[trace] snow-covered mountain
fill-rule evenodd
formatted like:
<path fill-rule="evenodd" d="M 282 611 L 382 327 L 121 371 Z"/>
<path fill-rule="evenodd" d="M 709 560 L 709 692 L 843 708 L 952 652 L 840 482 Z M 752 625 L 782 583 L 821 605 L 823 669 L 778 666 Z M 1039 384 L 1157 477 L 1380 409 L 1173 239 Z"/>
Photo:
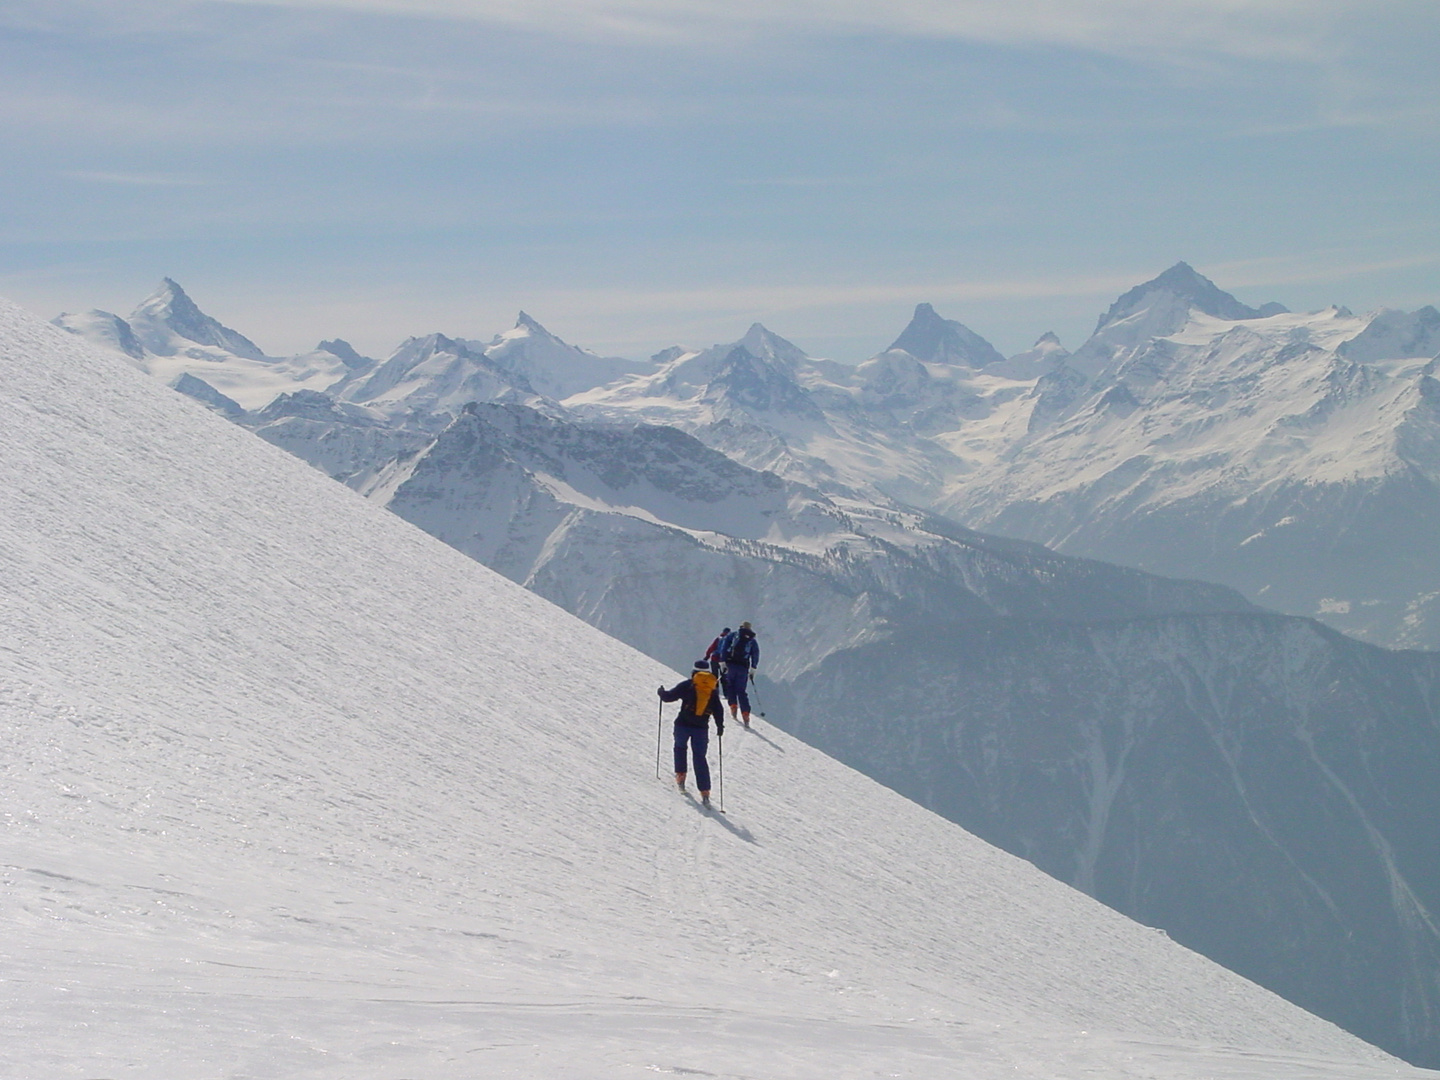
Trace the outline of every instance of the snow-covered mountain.
<path fill-rule="evenodd" d="M 204 359 L 214 356 L 237 356 L 256 361 L 267 360 L 265 354 L 249 339 L 202 312 L 178 284 L 167 276 L 153 294 L 141 302 L 128 318 L 130 326 L 147 351 L 157 356 L 189 355 Z"/>
<path fill-rule="evenodd" d="M 941 320 L 923 304 L 901 339 L 922 337 L 937 359 L 924 360 L 895 347 L 857 367 L 806 356 L 800 349 L 756 323 L 740 341 L 676 356 L 652 376 L 631 378 L 566 399 L 564 405 L 583 416 L 619 421 L 632 419 L 681 428 L 744 464 L 829 490 L 926 505 L 941 495 L 948 478 L 971 471 L 997 454 L 1037 373 L 1027 370 L 1019 379 L 1001 363 L 982 370 L 961 359 L 961 346 L 975 336 L 960 324 Z M 974 420 L 962 438 L 943 437 Z M 989 363 L 1000 359 L 977 348 L 973 351 Z"/>
<path fill-rule="evenodd" d="M 397 459 L 414 453 L 434 440 L 433 428 L 429 423 L 411 424 L 396 421 L 381 410 L 339 401 L 324 392 L 301 390 L 282 394 L 259 410 L 230 417 L 271 443 L 291 453 L 345 484 L 361 487 Z M 189 394 L 216 408 L 198 393 Z M 216 410 L 231 415 L 224 408 Z"/>
<path fill-rule="evenodd" d="M 949 621 L 999 616 L 1088 620 L 1174 612 L 1251 610 L 1233 591 L 1196 582 L 1173 581 L 1093 562 L 1057 556 L 1038 545 L 986 537 L 898 505 L 841 498 L 743 466 L 674 428 L 571 421 L 517 405 L 484 404 L 473 406 L 425 450 L 399 460 L 361 489 L 419 527 L 657 659 L 682 668 L 695 649 L 743 610 L 758 626 L 786 628 L 765 646 L 765 674 L 785 681 L 837 651 L 872 640 L 918 619 Z"/>
<path fill-rule="evenodd" d="M 338 399 L 370 405 L 399 424 L 438 430 L 469 401 L 565 397 L 628 374 L 651 371 L 655 364 L 604 356 L 567 344 L 522 311 L 513 329 L 482 343 L 436 334 L 407 339 L 383 362 L 359 355 L 344 339 L 322 341 L 314 350 L 291 357 L 268 357 L 249 339 L 203 312 L 176 281 L 168 278 L 125 319 L 97 309 L 81 314 L 61 313 L 52 322 L 102 347 L 123 352 L 152 374 L 185 393 L 213 405 L 216 393 L 248 410 L 260 410 L 282 394 L 326 390 Z"/>
<path fill-rule="evenodd" d="M 1119 1078 L 1371 1079 L 1422 1075 L 992 847 L 778 732 L 730 734 L 725 760 L 729 817 L 703 814 L 651 774 L 653 685 L 674 675 L 109 357 L 7 306 L 0 307 L 0 435 L 10 480 L 0 487 L 0 538 L 6 582 L 0 634 L 7 659 L 0 709 L 8 739 L 0 795 L 6 893 L 3 1070 L 10 1075 L 357 1075 L 625 1077 L 657 1072 L 787 1077 L 1104 1075 Z"/>
<path fill-rule="evenodd" d="M 676 426 L 740 462 L 845 497 L 899 500 L 947 515 L 969 526 L 1163 574 L 1215 579 L 1276 610 L 1318 617 L 1352 634 L 1386 645 L 1440 647 L 1440 497 L 1436 493 L 1430 361 L 1440 354 L 1440 314 L 1433 308 L 1354 315 L 1342 308 L 1292 315 L 1276 304 L 1248 307 L 1182 262 L 1117 299 L 1073 355 L 1047 334 L 1031 350 L 1005 360 L 973 331 L 922 303 L 890 349 L 856 367 L 814 358 L 757 324 L 742 339 L 700 351 L 668 350 L 648 365 L 607 358 L 567 345 L 522 312 L 514 329 L 485 344 L 437 335 L 408 340 L 384 363 L 360 357 L 339 341 L 299 357 L 266 360 L 247 339 L 207 316 L 169 279 L 128 321 L 104 312 L 60 316 L 58 324 L 137 360 L 147 370 L 221 410 L 255 412 L 282 394 L 315 389 L 371 410 L 364 418 L 405 429 L 392 447 L 342 424 L 323 431 L 313 416 L 301 432 L 271 428 L 266 435 L 338 475 L 367 481 L 384 462 L 356 460 L 369 447 L 406 452 L 454 418 L 469 400 L 518 401 L 552 410 L 555 399 L 586 418 Z"/>
<path fill-rule="evenodd" d="M 1440 313 L 1383 311 L 1357 317 L 1343 308 L 1293 315 L 1274 303 L 1251 309 L 1182 262 L 1119 298 L 1100 319 L 1095 334 L 1070 355 L 1051 334 L 1026 353 L 1001 361 L 974 333 L 923 305 L 890 349 L 855 368 L 809 359 L 791 346 L 762 355 L 742 342 L 672 359 L 659 376 L 619 382 L 566 400 L 584 415 L 676 425 L 738 460 L 825 489 L 901 499 L 985 531 L 1038 541 L 1063 552 L 1232 585 L 1263 605 L 1320 618 L 1352 634 L 1387 645 L 1440 647 L 1440 446 L 1435 439 L 1433 360 L 1440 354 Z"/>
<path fill-rule="evenodd" d="M 961 323 L 941 318 L 929 303 L 920 303 L 916 308 L 911 322 L 887 351 L 903 351 L 923 362 L 952 364 L 977 368 L 1003 362 L 1004 358 L 992 345 Z"/>
<path fill-rule="evenodd" d="M 359 369 L 330 387 L 329 394 L 335 400 L 366 406 L 397 426 L 436 431 L 448 424 L 469 402 L 495 400 L 539 401 L 540 396 L 523 377 L 501 366 L 462 341 L 431 333 L 425 337 L 407 339 L 388 359 L 372 368 Z"/>
<path fill-rule="evenodd" d="M 324 348 L 291 358 L 268 357 L 248 338 L 201 311 L 179 284 L 166 277 L 154 293 L 141 302 L 127 319 L 97 309 L 81 314 L 60 314 L 53 323 L 97 345 L 123 352 L 144 370 L 190 396 L 225 409 L 224 401 L 248 410 L 260 408 L 282 393 L 305 389 L 324 390 L 350 371 L 345 358 Z"/>
<path fill-rule="evenodd" d="M 856 368 L 815 359 L 757 325 L 740 342 L 660 356 L 660 369 L 553 403 L 465 342 L 432 338 L 389 369 L 355 369 L 342 388 L 379 387 L 366 404 L 293 394 L 252 427 L 472 555 L 670 664 L 742 613 L 769 629 L 765 690 L 790 726 L 891 782 L 891 750 L 915 764 L 905 791 L 1133 912 L 1396 1050 L 1440 1061 L 1440 1005 L 1416 971 L 1433 965 L 1434 874 L 1405 823 L 1433 819 L 1417 774 L 1365 732 L 1338 735 L 1322 769 L 1300 756 L 1325 707 L 1289 685 L 1288 656 L 1366 713 L 1391 717 L 1423 763 L 1438 719 L 1429 660 L 1402 656 L 1383 680 L 1366 650 L 1291 619 L 1239 623 L 1200 614 L 1243 609 L 1233 594 L 1207 608 L 1178 597 L 1140 602 L 1099 570 L 1081 588 L 1076 563 L 948 526 L 891 501 L 886 493 L 934 503 L 994 528 L 1185 576 L 1236 577 L 1259 600 L 1377 631 L 1386 617 L 1422 641 L 1440 515 L 1431 511 L 1434 377 L 1424 351 L 1440 347 L 1434 311 L 1355 316 L 1341 309 L 1303 315 L 1244 307 L 1182 264 L 1118 300 L 1074 362 L 1051 334 L 1010 360 L 965 361 L 947 342 L 968 339 L 924 307 L 902 337 L 932 359 L 894 347 Z M 1075 670 L 1047 709 L 1094 739 L 1057 745 L 1052 779 L 1075 767 L 1091 779 L 1052 801 L 991 799 L 978 808 L 919 776 L 982 776 L 993 793 L 1024 789 L 1030 760 L 964 734 L 968 704 L 996 692 L 995 712 L 1023 731 L 1037 692 L 1022 673 Z M 1284 732 L 1281 752 L 1245 757 L 1250 776 L 1208 801 L 1177 795 L 1163 768 L 1110 770 L 1095 747 L 1194 743 L 1212 713 L 1221 731 Z M 1215 880 L 1246 882 L 1208 926 L 1169 898 L 1164 832 L 1117 856 L 1095 811 L 1120 801 L 1208 851 Z M 1346 778 L 1354 813 L 1341 827 L 1364 833 L 1370 848 L 1317 844 L 1313 834 L 1281 828 L 1253 807 L 1322 820 L 1355 762 L 1390 760 L 1368 793 Z M 910 640 L 938 649 L 933 668 L 882 664 L 846 710 L 832 709 L 816 682 Z M 997 641 L 1022 640 L 952 694 L 947 648 L 981 627 Z M 938 711 L 923 734 L 905 727 L 917 691 Z M 728 463 L 674 432 L 637 424 L 637 418 L 678 427 L 748 467 Z M 1311 902 L 1344 880 L 1358 893 L 1354 903 Z M 1333 581 L 1370 589 L 1362 602 L 1329 590 Z M 1255 834 L 1284 858 L 1267 873 Z M 1415 809 L 1414 819 L 1381 812 L 1385 797 Z M 1127 857 L 1123 889 L 1101 866 Z M 867 753 L 846 742 L 848 725 L 871 739 Z M 464 409 L 481 390 L 505 405 Z M 1097 686 L 1082 702 L 1068 687 Z M 1325 884 L 1307 895 L 1295 879 Z M 1123 634 L 1101 618 L 1139 627 Z"/>
<path fill-rule="evenodd" d="M 1285 313 L 1284 306 L 1272 302 L 1257 310 L 1244 304 L 1181 261 L 1150 281 L 1140 284 L 1121 296 L 1099 320 L 1091 338 L 1068 359 L 1069 364 L 1090 377 L 1125 359 L 1154 340 L 1181 331 L 1196 313 L 1227 322 L 1245 321 Z"/>
<path fill-rule="evenodd" d="M 1163 337 L 1109 335 L 1126 321 L 1107 323 L 1075 356 L 1109 357 L 1092 380 L 1040 381 L 1035 389 L 1033 429 L 989 468 L 955 480 L 937 508 L 980 529 L 1041 541 L 1059 550 L 1171 574 L 1181 573 L 1234 585 L 1256 601 L 1285 611 L 1313 614 L 1350 633 L 1386 644 L 1440 647 L 1440 385 L 1435 376 L 1440 344 L 1440 314 L 1431 309 L 1355 316 L 1341 309 L 1238 319 L 1220 318 L 1197 309 L 1171 312 L 1172 297 L 1150 293 L 1167 315 Z M 1146 324 L 1155 310 L 1142 308 L 1125 317 Z"/>
<path fill-rule="evenodd" d="M 544 396 L 557 400 L 606 384 L 627 375 L 654 371 L 654 363 L 604 356 L 564 342 L 522 311 L 513 329 L 497 336 L 481 349 L 488 360 L 517 376 Z"/>

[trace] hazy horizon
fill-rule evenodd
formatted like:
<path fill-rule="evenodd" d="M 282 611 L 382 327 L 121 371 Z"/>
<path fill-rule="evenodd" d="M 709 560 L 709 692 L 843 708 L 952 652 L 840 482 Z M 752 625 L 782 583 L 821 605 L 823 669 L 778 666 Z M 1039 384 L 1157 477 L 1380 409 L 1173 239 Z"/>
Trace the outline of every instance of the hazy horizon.
<path fill-rule="evenodd" d="M 703 348 L 760 321 L 813 354 L 856 362 L 888 344 L 922 301 L 1013 354 L 1052 329 L 1073 349 L 1116 295 L 1183 259 L 1252 306 L 1275 299 L 1291 309 L 1417 307 L 1440 300 L 1436 186 L 1440 81 L 1430 62 L 1440 31 L 1434 6 L 1386 3 L 1215 0 L 921 3 L 661 3 L 656 0 L 557 0 L 540 8 L 497 0 L 295 0 L 273 3 L 143 0 L 118 10 L 97 0 L 0 0 L 0 189 L 12 209 L 0 234 L 0 291 L 44 316 L 96 307 L 123 314 L 170 275 L 209 312 L 274 354 L 296 353 L 337 334 L 371 355 L 427 331 L 483 338 L 509 327 L 522 307 L 568 342 L 636 358 L 674 344 Z"/>

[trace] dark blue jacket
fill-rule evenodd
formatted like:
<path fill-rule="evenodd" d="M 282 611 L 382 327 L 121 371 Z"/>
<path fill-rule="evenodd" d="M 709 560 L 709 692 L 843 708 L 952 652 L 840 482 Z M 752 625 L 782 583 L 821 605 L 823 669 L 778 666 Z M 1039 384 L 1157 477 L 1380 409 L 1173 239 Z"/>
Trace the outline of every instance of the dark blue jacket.
<path fill-rule="evenodd" d="M 724 714 L 720 688 L 713 674 L 707 670 L 693 672 L 692 676 L 668 690 L 662 686 L 657 691 L 661 700 L 667 702 L 681 701 L 681 707 L 675 721 L 678 725 L 690 727 L 707 727 L 709 718 L 715 719 L 717 734 L 723 734 Z M 702 689 L 697 687 L 697 679 L 701 675 L 707 681 L 708 699 L 697 710 L 697 698 Z"/>
<path fill-rule="evenodd" d="M 728 664 L 740 664 L 750 669 L 758 668 L 760 656 L 759 646 L 753 631 L 742 628 L 731 632 L 720 645 L 719 653 L 722 660 Z M 738 644 L 738 658 L 732 659 L 732 653 L 736 653 Z"/>

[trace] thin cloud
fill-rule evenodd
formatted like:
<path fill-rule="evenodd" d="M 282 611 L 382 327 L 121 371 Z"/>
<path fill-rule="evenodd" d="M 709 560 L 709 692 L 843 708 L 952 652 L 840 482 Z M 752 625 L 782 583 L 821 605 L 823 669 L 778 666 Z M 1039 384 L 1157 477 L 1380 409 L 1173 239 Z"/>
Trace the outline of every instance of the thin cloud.
<path fill-rule="evenodd" d="M 1357 260 L 1353 253 L 1339 250 L 1298 255 L 1284 255 L 1216 264 L 1202 271 L 1214 278 L 1222 278 L 1232 288 L 1256 288 L 1338 281 L 1393 271 L 1416 269 L 1440 264 L 1440 254 L 1432 252 L 1381 259 Z"/>
<path fill-rule="evenodd" d="M 789 284 L 703 287 L 664 290 L 620 289 L 541 290 L 537 296 L 557 309 L 580 313 L 672 311 L 707 312 L 780 312 L 834 308 L 856 305 L 931 302 L 966 302 L 1083 297 L 1121 292 L 1155 273 L 1151 271 L 1010 279 L 939 280 L 857 285 L 822 284 Z"/>
<path fill-rule="evenodd" d="M 163 173 L 142 173 L 83 171 L 64 171 L 59 174 L 64 178 L 92 183 L 144 187 L 192 187 L 208 185 L 209 181 L 195 176 Z"/>
<path fill-rule="evenodd" d="M 544 5 L 525 0 L 279 0 L 230 0 L 234 2 L 484 21 L 501 23 L 543 33 L 702 40 L 717 30 L 728 33 L 764 30 L 807 33 L 883 32 L 989 43 L 1058 45 L 1118 54 L 1199 51 L 1251 58 L 1321 61 L 1333 55 L 1338 47 L 1331 35 L 1338 19 L 1365 7 L 1354 0 L 884 0 L 688 0 L 549 0 Z"/>

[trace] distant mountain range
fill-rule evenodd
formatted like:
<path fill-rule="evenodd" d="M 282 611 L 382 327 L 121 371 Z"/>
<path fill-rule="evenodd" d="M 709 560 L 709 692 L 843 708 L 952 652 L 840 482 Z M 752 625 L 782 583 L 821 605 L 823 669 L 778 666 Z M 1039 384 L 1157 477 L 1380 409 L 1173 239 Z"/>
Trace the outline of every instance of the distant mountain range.
<path fill-rule="evenodd" d="M 1256 602 L 1285 612 L 1315 616 L 1351 634 L 1388 646 L 1440 648 L 1440 413 L 1435 358 L 1440 352 L 1440 313 L 1433 308 L 1356 316 L 1340 308 L 1296 316 L 1271 305 L 1250 310 L 1183 263 L 1117 299 L 1090 339 L 1070 355 L 1049 335 L 1027 354 L 1001 361 L 962 325 L 942 320 L 925 304 L 890 349 L 854 369 L 809 359 L 755 328 L 737 348 L 678 358 L 661 370 L 578 395 L 566 403 L 584 415 L 617 419 L 629 415 L 681 427 L 743 462 L 825 487 L 835 484 L 901 499 L 984 531 L 1042 542 L 1058 551 L 1231 585 Z M 725 363 L 712 372 L 723 392 L 686 375 L 686 366 Z"/>
<path fill-rule="evenodd" d="M 196 318 L 172 281 L 142 306 L 144 332 L 106 312 L 56 320 L 134 362 L 607 632 L 678 667 L 723 625 L 748 616 L 762 629 L 764 706 L 788 729 L 1058 876 L 1383 1046 L 1424 1063 L 1440 1063 L 1440 989 L 1428 975 L 1440 957 L 1440 870 L 1429 839 L 1439 811 L 1431 778 L 1440 762 L 1440 672 L 1430 654 L 1387 653 L 1258 604 L 1318 615 L 1386 642 L 1430 642 L 1427 590 L 1440 570 L 1427 500 L 1433 500 L 1432 371 L 1440 314 L 1249 309 L 1183 264 L 1121 296 L 1073 355 L 1051 334 L 1009 359 L 924 303 L 890 349 L 855 367 L 812 357 L 757 324 L 735 343 L 666 352 L 628 367 L 557 340 L 526 314 L 488 345 L 437 335 L 408 340 L 386 361 L 366 359 L 336 340 L 303 357 L 259 360 L 208 341 L 233 332 Z M 1192 580 L 1179 580 L 1076 556 L 1078 552 Z"/>

